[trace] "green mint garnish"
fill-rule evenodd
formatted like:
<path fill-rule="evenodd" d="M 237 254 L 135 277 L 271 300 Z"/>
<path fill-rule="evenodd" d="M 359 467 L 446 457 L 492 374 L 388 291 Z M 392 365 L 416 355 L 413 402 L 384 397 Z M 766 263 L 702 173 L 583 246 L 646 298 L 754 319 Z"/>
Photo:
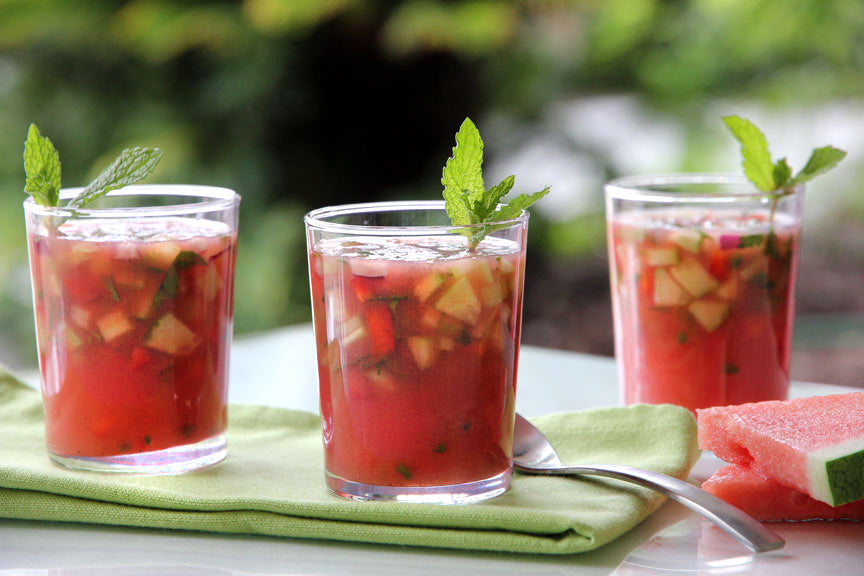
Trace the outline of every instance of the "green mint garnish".
<path fill-rule="evenodd" d="M 24 192 L 30 194 L 36 202 L 43 206 L 54 206 L 58 205 L 61 177 L 61 166 L 58 153 L 49 139 L 41 135 L 37 127 L 31 123 L 25 144 L 24 159 L 26 178 Z"/>
<path fill-rule="evenodd" d="M 61 167 L 58 153 L 48 138 L 41 135 L 37 127 L 31 123 L 25 145 L 24 160 L 26 177 L 25 192 L 30 194 L 38 204 L 45 206 L 58 206 L 61 183 Z M 77 196 L 68 202 L 67 207 L 73 209 L 80 208 L 111 191 L 141 181 L 152 173 L 162 156 L 162 150 L 155 148 L 134 147 L 123 150 L 116 160 L 98 176 Z"/>
<path fill-rule="evenodd" d="M 839 164 L 848 155 L 845 151 L 829 146 L 814 149 L 804 167 L 792 177 L 792 170 L 784 157 L 774 163 L 769 152 L 767 139 L 760 129 L 747 119 L 735 115 L 723 117 L 724 122 L 733 135 L 741 143 L 742 163 L 746 177 L 761 191 L 778 195 L 791 194 L 796 186 L 830 170 Z"/>
<path fill-rule="evenodd" d="M 549 187 L 530 195 L 524 194 L 499 207 L 499 203 L 511 190 L 515 182 L 515 176 L 509 176 L 487 191 L 482 176 L 483 148 L 484 144 L 478 130 L 470 118 L 466 118 L 456 135 L 456 145 L 453 149 L 453 156 L 448 159 L 442 171 L 443 194 L 445 201 L 446 210 L 454 226 L 488 224 L 467 233 L 472 247 L 479 243 L 486 235 L 498 228 L 494 223 L 513 219 L 519 216 L 523 210 L 550 192 Z"/>
<path fill-rule="evenodd" d="M 397 467 L 397 471 L 406 479 L 410 480 L 413 475 L 409 468 L 403 463 L 399 463 Z"/>

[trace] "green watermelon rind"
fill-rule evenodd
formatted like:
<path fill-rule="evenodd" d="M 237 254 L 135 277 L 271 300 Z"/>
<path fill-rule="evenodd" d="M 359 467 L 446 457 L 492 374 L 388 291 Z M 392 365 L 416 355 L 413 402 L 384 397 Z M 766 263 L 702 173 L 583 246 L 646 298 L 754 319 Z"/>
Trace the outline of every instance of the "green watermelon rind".
<path fill-rule="evenodd" d="M 840 444 L 811 452 L 807 456 L 807 462 L 811 496 L 815 499 L 825 502 L 832 506 L 838 506 L 864 498 L 864 438 L 854 438 Z"/>

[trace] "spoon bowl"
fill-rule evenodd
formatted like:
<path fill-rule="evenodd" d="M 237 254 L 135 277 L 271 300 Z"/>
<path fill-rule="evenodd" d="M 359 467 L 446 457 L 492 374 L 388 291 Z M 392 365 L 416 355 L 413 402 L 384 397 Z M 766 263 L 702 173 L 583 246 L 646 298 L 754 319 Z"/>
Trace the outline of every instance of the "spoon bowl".
<path fill-rule="evenodd" d="M 552 445 L 542 432 L 520 415 L 516 414 L 514 433 L 513 459 L 515 468 L 523 473 L 553 475 L 590 475 L 608 477 L 636 484 L 658 491 L 711 521 L 742 544 L 756 553 L 779 549 L 785 545 L 785 541 L 765 526 L 740 510 L 689 483 L 661 473 L 620 465 L 590 465 L 564 466 Z"/>

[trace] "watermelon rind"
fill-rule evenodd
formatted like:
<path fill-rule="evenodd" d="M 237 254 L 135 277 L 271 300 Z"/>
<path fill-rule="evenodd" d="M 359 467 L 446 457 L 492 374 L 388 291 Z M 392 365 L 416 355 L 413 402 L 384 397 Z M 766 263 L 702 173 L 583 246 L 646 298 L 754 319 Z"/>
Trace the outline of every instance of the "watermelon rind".
<path fill-rule="evenodd" d="M 864 498 L 864 438 L 854 438 L 840 444 L 827 447 L 807 454 L 807 463 L 811 494 L 813 498 L 827 503 L 832 506 L 838 506 Z"/>

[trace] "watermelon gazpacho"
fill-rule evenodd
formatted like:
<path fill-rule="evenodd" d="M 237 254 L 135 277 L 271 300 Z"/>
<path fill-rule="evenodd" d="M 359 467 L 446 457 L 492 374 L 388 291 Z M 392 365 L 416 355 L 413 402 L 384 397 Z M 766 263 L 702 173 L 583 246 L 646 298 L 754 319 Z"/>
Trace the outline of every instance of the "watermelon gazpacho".
<path fill-rule="evenodd" d="M 700 448 L 713 451 L 716 456 L 730 463 L 748 466 L 755 472 L 831 506 L 839 506 L 864 498 L 864 392 L 710 408 L 697 411 Z"/>
<path fill-rule="evenodd" d="M 694 409 L 715 406 L 787 398 L 799 231 L 796 222 L 767 210 L 723 211 L 666 208 L 618 213 L 608 224 L 617 357 L 621 374 L 622 397 L 625 403 L 671 403 Z"/>
<path fill-rule="evenodd" d="M 232 320 L 232 293 L 236 232 L 225 222 L 175 217 L 143 219 L 68 218 L 58 227 L 47 219 L 28 227 L 28 234 L 48 449 L 53 456 L 70 460 L 120 457 L 133 466 L 135 454 L 174 450 L 173 462 L 180 459 L 178 448 L 221 437 L 225 433 L 228 357 Z"/>
<path fill-rule="evenodd" d="M 447 233 L 437 237 L 344 237 L 311 241 L 309 258 L 315 339 L 318 350 L 320 398 L 328 486 L 339 494 L 345 482 L 382 487 L 426 487 L 462 485 L 510 475 L 524 259 L 524 248 L 510 240 L 488 236 L 471 250 L 463 237 Z"/>

